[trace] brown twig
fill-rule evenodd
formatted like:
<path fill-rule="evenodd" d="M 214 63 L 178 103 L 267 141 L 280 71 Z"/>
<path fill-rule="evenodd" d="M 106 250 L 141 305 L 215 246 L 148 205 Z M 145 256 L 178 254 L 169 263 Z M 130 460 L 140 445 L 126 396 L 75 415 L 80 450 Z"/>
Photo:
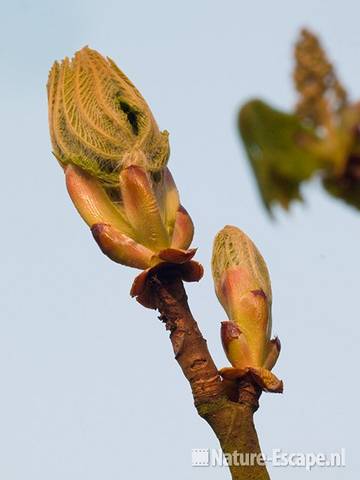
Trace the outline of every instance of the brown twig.
<path fill-rule="evenodd" d="M 187 302 L 187 297 L 181 279 L 172 272 L 169 275 L 153 277 L 152 281 L 158 302 L 158 309 L 160 313 L 160 319 L 165 323 L 166 329 L 170 331 L 170 339 L 172 343 L 175 357 L 189 382 L 191 387 L 194 399 L 195 405 L 217 401 L 224 393 L 221 378 L 209 352 L 206 341 L 203 337 L 192 315 Z"/>
<path fill-rule="evenodd" d="M 206 341 L 203 337 L 188 305 L 186 293 L 181 279 L 175 268 L 159 272 L 150 279 L 151 291 L 160 314 L 160 320 L 165 323 L 166 329 L 170 331 L 170 339 L 172 343 L 176 359 L 180 366 L 191 387 L 195 405 L 200 416 L 206 420 L 216 434 L 224 453 L 229 455 L 237 463 L 241 457 L 246 455 L 259 456 L 261 452 L 252 416 L 258 407 L 258 402 L 261 392 L 250 380 L 236 384 L 223 381 L 208 350 Z M 265 466 L 256 462 L 250 466 L 231 464 L 230 468 L 233 480 L 270 480 Z"/>

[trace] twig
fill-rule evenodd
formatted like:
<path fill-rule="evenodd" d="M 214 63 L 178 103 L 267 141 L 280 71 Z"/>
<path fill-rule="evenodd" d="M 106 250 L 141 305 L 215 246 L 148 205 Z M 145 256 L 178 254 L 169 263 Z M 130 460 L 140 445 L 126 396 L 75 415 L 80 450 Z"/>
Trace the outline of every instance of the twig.
<path fill-rule="evenodd" d="M 265 466 L 255 460 L 255 456 L 259 456 L 261 452 L 252 416 L 258 407 L 258 400 L 261 393 L 258 387 L 253 384 L 250 379 L 237 384 L 230 384 L 222 380 L 208 349 L 206 341 L 203 337 L 188 305 L 186 293 L 180 276 L 175 269 L 169 269 L 159 272 L 150 279 L 151 285 L 151 291 L 160 314 L 160 319 L 169 331 L 176 359 L 180 366 L 191 387 L 195 405 L 199 415 L 207 421 L 216 435 L 225 454 L 236 463 L 252 455 L 254 465 L 230 465 L 232 480 L 270 480 Z"/>

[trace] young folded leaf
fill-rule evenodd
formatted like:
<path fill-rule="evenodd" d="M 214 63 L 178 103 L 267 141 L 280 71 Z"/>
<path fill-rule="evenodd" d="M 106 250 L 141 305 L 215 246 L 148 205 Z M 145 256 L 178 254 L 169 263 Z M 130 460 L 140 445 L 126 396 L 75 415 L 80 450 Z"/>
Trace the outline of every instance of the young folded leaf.
<path fill-rule="evenodd" d="M 48 83 L 49 125 L 54 155 L 64 165 L 73 164 L 94 175 L 106 185 L 115 185 L 118 180 L 118 173 L 123 167 L 128 165 L 133 152 L 142 152 L 136 158 L 147 171 L 160 172 L 166 165 L 169 155 L 168 133 L 160 131 L 147 104 L 137 89 L 124 74 L 120 71 L 112 60 L 104 57 L 94 50 L 84 46 L 71 60 L 67 58 L 60 62 L 55 62 L 50 72 Z"/>

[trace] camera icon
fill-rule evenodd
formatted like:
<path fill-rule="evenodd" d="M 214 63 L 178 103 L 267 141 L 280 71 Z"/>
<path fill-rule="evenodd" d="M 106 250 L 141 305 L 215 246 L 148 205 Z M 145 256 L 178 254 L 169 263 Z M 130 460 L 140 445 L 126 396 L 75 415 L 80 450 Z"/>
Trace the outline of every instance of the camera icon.
<path fill-rule="evenodd" d="M 198 448 L 196 449 L 192 449 L 192 466 L 209 466 L 210 464 L 210 454 L 209 449 L 202 449 Z"/>

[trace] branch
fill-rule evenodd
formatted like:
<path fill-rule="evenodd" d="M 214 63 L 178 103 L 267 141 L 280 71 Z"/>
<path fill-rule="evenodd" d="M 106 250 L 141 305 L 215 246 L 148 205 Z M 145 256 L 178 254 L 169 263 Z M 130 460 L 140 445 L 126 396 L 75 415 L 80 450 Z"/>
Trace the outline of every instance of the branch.
<path fill-rule="evenodd" d="M 258 400 L 261 393 L 260 389 L 249 378 L 237 384 L 230 384 L 222 380 L 207 347 L 207 342 L 203 337 L 188 305 L 186 292 L 179 274 L 175 268 L 160 271 L 149 279 L 151 291 L 159 312 L 161 321 L 165 323 L 166 329 L 170 331 L 170 339 L 172 343 L 176 359 L 180 366 L 191 387 L 195 405 L 200 416 L 206 420 L 216 435 L 225 454 L 230 454 L 234 459 L 241 454 L 260 454 L 261 452 L 252 416 L 258 407 Z M 270 480 L 265 466 L 255 464 L 251 466 L 230 465 L 232 480 Z"/>

